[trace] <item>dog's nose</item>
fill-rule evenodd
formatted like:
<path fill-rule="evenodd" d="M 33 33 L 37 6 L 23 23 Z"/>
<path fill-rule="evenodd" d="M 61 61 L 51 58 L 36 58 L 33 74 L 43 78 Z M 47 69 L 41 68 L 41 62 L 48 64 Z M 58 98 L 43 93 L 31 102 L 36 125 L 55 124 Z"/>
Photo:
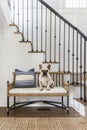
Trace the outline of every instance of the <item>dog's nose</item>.
<path fill-rule="evenodd" d="M 43 76 L 47 76 L 47 71 L 44 71 L 43 74 Z"/>

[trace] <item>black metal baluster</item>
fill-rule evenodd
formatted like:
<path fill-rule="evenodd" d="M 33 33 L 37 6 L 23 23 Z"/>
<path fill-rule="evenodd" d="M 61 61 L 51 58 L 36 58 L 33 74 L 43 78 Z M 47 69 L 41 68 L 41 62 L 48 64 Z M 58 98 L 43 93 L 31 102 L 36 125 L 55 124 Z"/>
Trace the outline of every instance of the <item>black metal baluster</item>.
<path fill-rule="evenodd" d="M 13 24 L 15 24 L 15 0 L 13 0 Z"/>
<path fill-rule="evenodd" d="M 16 97 L 14 95 L 14 109 L 16 106 Z"/>
<path fill-rule="evenodd" d="M 78 31 L 77 34 L 76 39 L 77 37 L 76 41 L 77 39 L 76 46 L 76 82 L 78 85 L 78 59 L 79 61 L 78 54 Z"/>
<path fill-rule="evenodd" d="M 60 54 L 61 50 L 60 49 L 61 49 L 60 45 L 61 47 L 61 19 L 59 19 L 59 72 L 60 72 Z M 60 74 L 59 75 L 59 87 L 60 85 Z"/>
<path fill-rule="evenodd" d="M 12 0 L 9 0 L 10 2 L 9 1 L 10 5 L 10 9 L 11 11 L 11 6 Z"/>
<path fill-rule="evenodd" d="M 10 8 L 10 2 L 11 1 L 7 0 L 7 2 Z"/>
<path fill-rule="evenodd" d="M 54 28 L 54 62 L 56 62 L 56 16 L 55 14 L 55 18 L 54 21 L 55 19 L 54 25 L 55 23 Z"/>
<path fill-rule="evenodd" d="M 18 17 L 18 33 L 19 31 L 19 0 L 18 1 L 18 15 L 17 13 Z"/>
<path fill-rule="evenodd" d="M 53 82 L 55 79 L 54 80 L 55 76 L 54 78 L 54 72 L 53 75 Z"/>
<path fill-rule="evenodd" d="M 52 52 L 51 48 L 52 49 L 51 47 L 52 41 L 51 37 L 52 33 L 52 12 L 50 10 L 50 61 L 48 62 L 51 62 L 51 50 Z"/>
<path fill-rule="evenodd" d="M 22 0 L 22 32 L 24 36 L 24 0 Z M 25 39 L 21 40 L 24 41 L 24 40 Z"/>
<path fill-rule="evenodd" d="M 11 11 L 11 0 L 6 1 L 8 2 L 9 8 Z"/>
<path fill-rule="evenodd" d="M 32 25 L 31 27 L 32 39 L 31 37 L 32 45 L 32 50 L 30 51 L 33 51 L 33 0 L 31 0 L 31 9 L 32 7 L 31 15 L 32 23 L 31 21 Z"/>
<path fill-rule="evenodd" d="M 43 34 L 42 36 L 43 32 L 43 6 L 41 2 L 41 51 L 43 51 Z"/>
<path fill-rule="evenodd" d="M 82 36 L 80 36 L 80 98 L 82 101 Z"/>
<path fill-rule="evenodd" d="M 63 70 L 65 73 L 65 21 L 64 23 L 64 39 L 63 43 L 64 41 L 63 50 Z"/>
<path fill-rule="evenodd" d="M 45 16 L 46 14 L 45 21 L 45 63 L 47 60 L 47 7 L 46 9 Z"/>
<path fill-rule="evenodd" d="M 63 95 L 61 98 L 62 107 L 63 109 Z"/>
<path fill-rule="evenodd" d="M 70 71 L 70 26 L 68 26 L 68 74 Z"/>
<path fill-rule="evenodd" d="M 58 75 L 56 73 L 56 86 L 58 86 Z"/>
<path fill-rule="evenodd" d="M 73 37 L 72 41 L 73 39 L 72 44 L 72 83 L 74 83 L 74 54 L 75 56 L 74 51 L 74 28 L 73 31 L 73 35 L 72 39 Z"/>
<path fill-rule="evenodd" d="M 36 0 L 36 50 L 38 53 L 38 0 Z"/>
<path fill-rule="evenodd" d="M 12 0 L 9 0 L 9 5 L 11 11 L 11 6 Z"/>
<path fill-rule="evenodd" d="M 29 31 L 28 26 L 28 21 L 29 23 L 28 14 L 28 0 L 27 1 L 27 43 L 29 39 L 29 34 L 28 36 L 29 32 L 28 29 Z"/>
<path fill-rule="evenodd" d="M 86 41 L 84 39 L 84 102 L 86 102 L 86 90 L 87 92 L 86 87 L 86 63 L 87 65 L 86 60 L 87 62 L 86 57 Z"/>
<path fill-rule="evenodd" d="M 37 79 L 38 77 L 38 87 L 39 85 L 39 72 L 38 75 Z"/>

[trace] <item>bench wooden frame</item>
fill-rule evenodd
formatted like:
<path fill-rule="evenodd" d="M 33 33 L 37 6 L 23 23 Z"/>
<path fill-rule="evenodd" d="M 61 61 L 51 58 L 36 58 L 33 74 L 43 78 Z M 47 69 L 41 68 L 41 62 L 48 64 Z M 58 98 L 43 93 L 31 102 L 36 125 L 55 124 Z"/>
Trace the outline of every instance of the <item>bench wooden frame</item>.
<path fill-rule="evenodd" d="M 59 77 L 62 76 L 62 87 L 64 87 L 64 89 L 68 92 L 64 93 L 48 93 L 50 94 L 46 93 L 41 94 L 39 93 L 28 93 L 30 94 L 26 93 L 28 94 L 22 93 L 15 93 L 13 94 L 8 92 L 14 87 L 15 83 L 15 81 L 16 77 L 14 71 L 13 74 L 13 79 L 12 83 L 9 83 L 9 81 L 7 81 L 7 113 L 8 115 L 10 111 L 17 108 L 27 105 L 37 102 L 36 100 L 34 101 L 20 102 L 16 102 L 16 97 L 29 96 L 33 97 L 36 96 L 49 96 L 47 97 L 52 96 L 61 96 L 61 102 L 46 101 L 41 101 L 44 103 L 56 106 L 56 107 L 60 107 L 67 110 L 67 113 L 69 113 L 69 82 L 65 83 L 64 80 L 64 73 L 62 72 L 50 72 L 51 75 L 53 75 L 53 81 L 55 76 L 56 76 L 56 83 L 55 83 L 57 86 L 57 74 Z M 10 104 L 9 98 L 12 97 L 14 98 L 14 102 L 10 107 L 9 102 Z M 67 105 L 64 104 L 63 97 L 66 96 L 67 98 Z M 35 77 L 36 75 L 39 76 L 39 72 L 35 72 Z"/>

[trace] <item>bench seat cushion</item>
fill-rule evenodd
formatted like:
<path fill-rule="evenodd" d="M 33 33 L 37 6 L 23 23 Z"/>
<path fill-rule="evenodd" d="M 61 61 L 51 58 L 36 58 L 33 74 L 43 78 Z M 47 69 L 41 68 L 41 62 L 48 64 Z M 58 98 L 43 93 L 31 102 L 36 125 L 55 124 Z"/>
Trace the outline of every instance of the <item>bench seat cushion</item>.
<path fill-rule="evenodd" d="M 54 88 L 48 91 L 47 91 L 45 87 L 43 91 L 40 91 L 39 87 L 33 88 L 14 88 L 9 91 L 9 94 L 49 94 L 56 93 L 54 94 L 61 93 L 67 93 L 67 91 L 62 87 L 61 87 L 57 86 L 59 87 L 54 87 Z"/>

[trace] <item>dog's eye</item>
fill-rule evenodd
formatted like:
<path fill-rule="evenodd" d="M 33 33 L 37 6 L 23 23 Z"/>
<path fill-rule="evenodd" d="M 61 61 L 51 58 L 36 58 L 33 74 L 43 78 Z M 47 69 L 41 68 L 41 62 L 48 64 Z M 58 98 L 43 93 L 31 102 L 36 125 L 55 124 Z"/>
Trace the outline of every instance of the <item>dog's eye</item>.
<path fill-rule="evenodd" d="M 48 71 L 49 70 L 45 71 L 48 72 Z"/>
<path fill-rule="evenodd" d="M 44 70 L 40 70 L 43 72 L 44 72 Z"/>

